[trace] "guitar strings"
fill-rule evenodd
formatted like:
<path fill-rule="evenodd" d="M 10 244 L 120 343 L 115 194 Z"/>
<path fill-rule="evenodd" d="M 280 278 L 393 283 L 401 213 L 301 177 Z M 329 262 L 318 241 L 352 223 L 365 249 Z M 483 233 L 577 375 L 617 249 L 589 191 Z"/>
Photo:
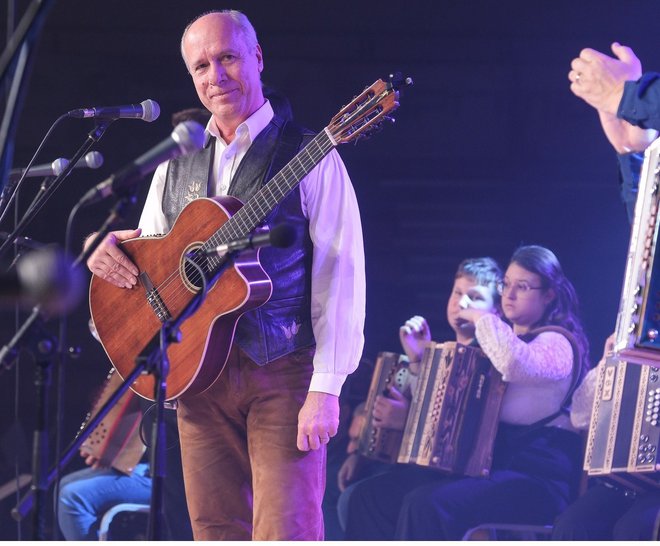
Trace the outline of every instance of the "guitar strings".
<path fill-rule="evenodd" d="M 286 196 L 334 147 L 326 128 L 317 135 L 268 183 L 264 186 L 242 207 L 221 226 L 200 248 L 206 250 L 248 234 L 264 217 L 272 211 L 282 198 Z M 176 308 L 183 298 L 189 298 L 193 295 L 182 279 L 183 272 L 181 267 L 169 275 L 155 288 L 163 304 L 168 309 Z M 207 258 L 207 271 L 212 272 L 222 263 L 223 258 L 212 256 Z M 202 281 L 199 273 L 196 269 L 194 274 L 189 275 L 186 279 L 196 287 Z M 293 174 L 293 180 L 287 178 L 286 170 Z M 314 146 L 318 149 L 315 153 L 311 150 Z M 272 204 L 267 196 L 270 192 Z M 262 202 L 265 202 L 266 208 L 262 208 Z"/>
<path fill-rule="evenodd" d="M 259 218 L 263 219 L 276 206 L 280 199 L 293 189 L 300 181 L 337 143 L 332 140 L 330 128 L 326 127 L 302 150 L 267 184 L 259 190 L 250 201 L 225 222 L 218 231 L 205 242 L 202 248 L 207 249 L 232 239 L 248 233 L 258 224 Z M 388 89 L 385 93 L 374 93 L 367 101 L 353 110 L 344 114 L 341 119 L 340 127 L 335 129 L 335 137 L 340 141 L 347 138 L 358 129 L 364 129 L 364 123 L 360 126 L 360 119 L 364 120 L 368 114 L 363 111 L 371 112 L 390 93 Z M 166 291 L 180 276 L 180 268 L 173 272 L 157 287 L 161 301 L 167 306 L 164 295 Z M 174 303 L 178 302 L 178 296 L 190 293 L 182 282 L 167 299 Z M 266 191 L 270 192 L 273 199 L 273 205 L 266 199 L 268 207 L 265 211 L 261 208 L 259 198 L 265 196 Z M 217 257 L 209 257 L 206 262 L 211 264 L 211 271 L 215 270 L 221 263 L 221 259 Z M 234 229 L 234 224 L 239 223 L 246 214 L 251 224 L 244 223 L 242 233 Z M 289 184 L 284 174 L 287 168 L 293 173 L 295 179 L 293 184 Z M 195 275 L 187 278 L 195 287 L 201 279 L 196 269 Z M 250 218 L 249 211 L 254 209 L 255 205 L 259 206 L 260 217 Z M 312 147 L 312 143 L 317 145 L 320 154 L 315 158 L 308 149 Z M 283 192 L 279 185 L 278 178 L 284 178 L 284 182 L 290 186 Z M 290 166 L 296 162 L 302 167 L 302 174 L 299 174 Z M 370 125 L 385 112 L 381 109 L 374 118 L 370 120 Z M 279 196 L 274 195 L 273 188 L 277 188 L 281 192 Z M 311 162 L 304 161 L 305 154 L 310 158 Z"/>
<path fill-rule="evenodd" d="M 260 189 L 250 201 L 226 221 L 220 229 L 205 242 L 202 248 L 207 249 L 227 241 L 249 233 L 258 224 L 259 218 L 263 219 L 276 206 L 280 199 L 290 192 L 300 181 L 335 145 L 330 137 L 331 131 L 326 127 L 278 173 L 270 182 Z M 180 277 L 181 269 L 173 272 L 156 288 L 163 303 L 166 307 L 173 307 L 179 300 L 181 296 L 187 296 L 191 293 L 183 282 L 175 286 L 173 292 L 168 293 L 167 289 Z M 347 126 L 344 120 L 345 127 L 335 133 L 336 137 L 346 137 L 355 128 L 354 124 Z M 211 267 L 209 271 L 213 271 L 221 264 L 222 258 L 210 256 L 207 260 Z M 201 281 L 199 274 L 196 269 L 194 274 L 187 278 L 195 287 Z M 294 184 L 289 183 L 284 174 L 287 169 L 294 175 Z M 260 216 L 250 217 L 250 211 L 254 212 L 255 206 L 259 207 Z M 315 158 L 310 149 L 314 143 L 318 147 L 318 152 Z M 260 198 L 264 198 L 268 207 L 265 211 L 261 208 Z M 235 229 L 234 225 L 243 221 L 242 231 Z M 356 112 L 352 111 L 343 117 L 347 118 L 354 117 Z M 272 205 L 266 196 L 266 192 L 270 192 L 273 201 Z M 303 168 L 297 172 L 292 165 L 296 163 Z M 281 178 L 287 186 L 283 191 L 280 185 Z M 279 196 L 273 193 L 274 188 L 279 191 Z M 246 215 L 249 224 L 243 220 Z"/>

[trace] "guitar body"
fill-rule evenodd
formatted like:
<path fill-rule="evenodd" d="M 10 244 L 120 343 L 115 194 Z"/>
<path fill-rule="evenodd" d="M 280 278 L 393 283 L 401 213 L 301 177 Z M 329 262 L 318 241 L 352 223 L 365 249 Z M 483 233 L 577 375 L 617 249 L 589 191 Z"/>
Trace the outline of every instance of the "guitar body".
<path fill-rule="evenodd" d="M 197 292 L 183 269 L 184 256 L 210 238 L 243 204 L 233 197 L 198 198 L 184 208 L 169 233 L 161 237 L 143 237 L 122 242 L 121 248 L 139 269 L 138 283 L 131 289 L 119 288 L 93 275 L 90 287 L 90 309 L 92 318 L 102 344 L 113 365 L 121 377 L 125 378 L 136 366 L 135 359 L 155 336 L 159 335 L 162 323 L 153 304 L 146 298 L 151 285 L 157 290 L 162 303 L 172 317 L 177 317 Z M 186 395 L 194 395 L 207 389 L 217 380 L 228 358 L 237 322 L 242 314 L 265 303 L 272 294 L 272 282 L 259 263 L 257 251 L 243 252 L 209 289 L 205 300 L 195 313 L 182 324 L 180 342 L 171 344 L 168 351 L 170 366 L 167 382 L 166 398 L 170 400 Z M 153 400 L 155 381 L 152 375 L 141 375 L 130 388 L 142 397 Z"/>
<path fill-rule="evenodd" d="M 138 284 L 131 289 L 118 288 L 94 276 L 90 286 L 90 311 L 100 340 L 114 367 L 123 379 L 135 368 L 135 360 L 160 332 L 162 322 L 169 316 L 178 317 L 197 291 L 193 276 L 194 270 L 188 267 L 188 276 L 183 268 L 183 256 L 210 241 L 224 242 L 249 235 L 326 155 L 339 144 L 355 141 L 368 135 L 386 121 L 392 121 L 388 114 L 398 107 L 398 90 L 401 85 L 410 85 L 413 80 L 392 76 L 389 83 L 378 80 L 341 109 L 326 128 L 317 135 L 243 205 L 233 197 L 195 199 L 183 209 L 169 234 L 163 237 L 143 237 L 123 242 L 121 247 L 140 271 Z M 259 263 L 258 251 L 242 253 L 208 291 L 205 301 L 181 326 L 182 340 L 169 347 L 170 368 L 167 383 L 167 399 L 197 394 L 207 389 L 217 380 L 227 360 L 238 320 L 242 314 L 265 303 L 272 295 L 272 283 Z M 131 389 L 144 398 L 154 399 L 154 380 L 149 374 L 138 377 Z"/>

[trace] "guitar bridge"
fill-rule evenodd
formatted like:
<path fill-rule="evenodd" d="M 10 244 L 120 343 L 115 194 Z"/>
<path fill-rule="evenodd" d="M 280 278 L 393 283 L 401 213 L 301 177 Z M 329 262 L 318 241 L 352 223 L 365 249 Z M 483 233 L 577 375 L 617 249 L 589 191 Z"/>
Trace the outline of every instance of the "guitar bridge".
<path fill-rule="evenodd" d="M 171 318 L 171 314 L 164 303 L 158 291 L 154 286 L 146 272 L 141 272 L 139 275 L 140 280 L 146 291 L 147 301 L 152 308 L 158 319 L 162 323 Z"/>

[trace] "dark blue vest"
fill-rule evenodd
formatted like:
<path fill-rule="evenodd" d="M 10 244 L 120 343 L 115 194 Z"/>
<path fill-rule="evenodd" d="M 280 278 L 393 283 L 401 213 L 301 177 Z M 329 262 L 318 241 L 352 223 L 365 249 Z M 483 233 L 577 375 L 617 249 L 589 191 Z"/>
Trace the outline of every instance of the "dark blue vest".
<path fill-rule="evenodd" d="M 273 292 L 269 301 L 262 306 L 243 315 L 238 322 L 235 341 L 254 361 L 261 365 L 301 348 L 314 345 L 310 311 L 312 248 L 308 222 L 302 213 L 300 191 L 298 185 L 270 214 L 263 224 L 270 226 L 286 223 L 294 227 L 297 233 L 296 243 L 290 248 L 262 248 L 259 261 L 273 282 Z M 275 116 L 250 146 L 231 181 L 228 194 L 238 198 L 245 203 L 301 149 L 313 135 L 298 127 Z M 212 137 L 203 150 L 170 161 L 166 181 L 162 206 L 170 228 L 185 205 L 195 198 L 207 196 L 215 146 Z"/>

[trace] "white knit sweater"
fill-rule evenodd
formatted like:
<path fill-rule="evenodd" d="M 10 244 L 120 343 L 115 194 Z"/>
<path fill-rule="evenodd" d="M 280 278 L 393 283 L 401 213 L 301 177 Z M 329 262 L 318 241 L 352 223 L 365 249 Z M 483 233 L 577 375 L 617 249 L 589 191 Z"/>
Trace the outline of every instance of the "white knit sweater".
<path fill-rule="evenodd" d="M 508 383 L 501 410 L 500 421 L 505 423 L 521 425 L 531 424 L 550 415 L 558 410 L 570 386 L 572 377 L 573 353 L 569 341 L 557 332 L 543 332 L 527 343 L 517 337 L 510 326 L 493 314 L 485 314 L 476 323 L 476 337 L 479 344 L 494 366 L 502 375 L 504 381 Z M 573 430 L 568 416 L 562 415 L 550 423 L 550 425 Z"/>

